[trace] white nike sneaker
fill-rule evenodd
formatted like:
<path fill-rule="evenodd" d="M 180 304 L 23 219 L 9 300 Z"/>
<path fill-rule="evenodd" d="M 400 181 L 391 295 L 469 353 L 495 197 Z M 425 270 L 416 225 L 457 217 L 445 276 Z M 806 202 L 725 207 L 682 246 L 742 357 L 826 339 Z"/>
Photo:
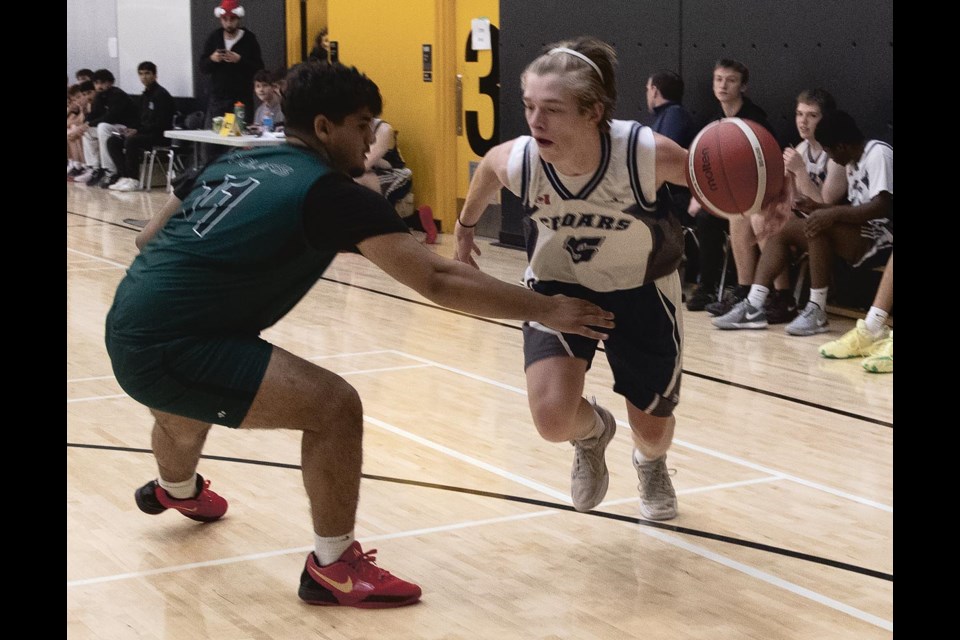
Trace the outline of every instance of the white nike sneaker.
<path fill-rule="evenodd" d="M 764 308 L 758 309 L 752 306 L 746 298 L 738 303 L 727 313 L 712 320 L 713 325 L 721 329 L 765 329 L 769 326 Z"/>

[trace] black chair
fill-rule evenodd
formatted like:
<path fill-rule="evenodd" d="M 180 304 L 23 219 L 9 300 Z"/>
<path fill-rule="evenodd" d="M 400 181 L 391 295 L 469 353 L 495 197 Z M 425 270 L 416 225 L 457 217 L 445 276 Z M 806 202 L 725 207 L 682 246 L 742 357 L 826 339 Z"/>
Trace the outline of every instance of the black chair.
<path fill-rule="evenodd" d="M 186 170 L 181 156 L 192 153 L 192 143 L 180 140 L 171 140 L 169 144 L 155 146 L 149 150 L 145 150 L 141 166 L 140 184 L 142 189 L 149 191 L 153 185 L 155 165 L 159 164 L 166 177 L 166 192 L 173 192 L 173 183 L 177 175 L 181 174 Z M 173 129 L 199 129 L 204 127 L 204 111 L 195 111 L 184 117 L 181 112 L 176 112 L 173 119 Z"/>

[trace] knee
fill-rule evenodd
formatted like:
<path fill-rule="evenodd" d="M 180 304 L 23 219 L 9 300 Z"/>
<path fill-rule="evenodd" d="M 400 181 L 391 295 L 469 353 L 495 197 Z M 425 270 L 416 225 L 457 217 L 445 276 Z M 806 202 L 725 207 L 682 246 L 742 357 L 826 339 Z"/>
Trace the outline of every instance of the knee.
<path fill-rule="evenodd" d="M 659 417 L 644 413 L 635 414 L 630 416 L 630 423 L 632 431 L 641 442 L 653 446 L 659 444 L 667 434 L 671 431 L 674 426 L 676 421 L 673 415 L 666 417 Z"/>
<path fill-rule="evenodd" d="M 320 400 L 318 424 L 323 425 L 323 430 L 330 429 L 339 437 L 346 438 L 358 439 L 362 436 L 363 413 L 362 402 L 356 389 L 342 380 L 333 388 L 327 391 Z"/>
<path fill-rule="evenodd" d="M 568 407 L 558 402 L 540 402 L 531 405 L 531 414 L 538 432 L 542 438 L 550 442 L 562 442 L 568 440 L 577 412 L 575 407 Z"/>

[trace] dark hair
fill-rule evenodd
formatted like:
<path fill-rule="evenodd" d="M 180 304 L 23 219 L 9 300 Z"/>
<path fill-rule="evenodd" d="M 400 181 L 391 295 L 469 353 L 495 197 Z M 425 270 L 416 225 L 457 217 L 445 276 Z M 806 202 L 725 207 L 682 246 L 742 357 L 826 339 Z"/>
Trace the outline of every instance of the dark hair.
<path fill-rule="evenodd" d="M 103 69 L 99 69 L 94 72 L 92 78 L 93 83 L 98 81 L 114 83 L 115 82 L 115 78 L 111 71 L 105 68 Z"/>
<path fill-rule="evenodd" d="M 376 84 L 356 68 L 337 63 L 302 62 L 292 67 L 286 76 L 286 88 L 283 94 L 282 107 L 287 127 L 304 131 L 312 131 L 314 118 L 321 114 L 339 125 L 349 115 L 357 112 L 364 107 L 368 108 L 373 116 L 379 116 L 382 110 L 382 98 Z"/>
<path fill-rule="evenodd" d="M 714 71 L 719 68 L 724 68 L 733 69 L 741 74 L 741 84 L 745 85 L 749 84 L 749 70 L 745 64 L 733 59 L 724 59 L 718 59 L 714 65 Z"/>
<path fill-rule="evenodd" d="M 273 84 L 277 75 L 265 69 L 260 69 L 255 73 L 253 78 L 254 82 L 260 82 L 262 83 Z"/>
<path fill-rule="evenodd" d="M 95 91 L 95 86 L 91 80 L 87 80 L 79 83 L 80 91 L 82 92 Z"/>
<path fill-rule="evenodd" d="M 78 94 L 82 93 L 81 85 L 77 84 L 73 84 L 68 87 L 67 92 L 67 96 L 74 96 Z"/>
<path fill-rule="evenodd" d="M 75 78 L 85 77 L 92 78 L 93 72 L 91 69 L 84 68 L 77 70 L 75 74 Z"/>
<path fill-rule="evenodd" d="M 322 42 L 323 38 L 329 34 L 328 27 L 322 27 L 315 38 L 315 46 L 322 49 Z"/>
<path fill-rule="evenodd" d="M 138 72 L 142 70 L 147 70 L 154 74 L 158 73 L 156 65 L 152 62 L 148 61 L 144 61 L 139 64 L 137 68 Z"/>
<path fill-rule="evenodd" d="M 825 113 L 816 128 L 816 139 L 824 148 L 834 148 L 841 144 L 860 144 L 866 139 L 852 117 L 847 112 L 840 110 L 832 110 Z"/>
<path fill-rule="evenodd" d="M 820 109 L 822 115 L 829 111 L 836 109 L 836 102 L 834 98 L 826 89 L 815 88 L 801 91 L 797 98 L 797 103 L 810 104 L 816 104 Z"/>
<path fill-rule="evenodd" d="M 650 84 L 658 89 L 665 99 L 675 102 L 681 102 L 684 94 L 684 83 L 681 77 L 676 73 L 670 70 L 659 70 L 650 76 Z"/>

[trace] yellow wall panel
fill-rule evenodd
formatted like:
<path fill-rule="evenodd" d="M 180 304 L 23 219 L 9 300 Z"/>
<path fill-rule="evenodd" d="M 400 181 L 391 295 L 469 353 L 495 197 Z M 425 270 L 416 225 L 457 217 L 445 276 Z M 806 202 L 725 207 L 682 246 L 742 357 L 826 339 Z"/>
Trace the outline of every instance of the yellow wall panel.
<path fill-rule="evenodd" d="M 451 29 L 439 23 L 450 20 L 451 3 L 444 0 L 405 0 L 401 2 L 386 2 L 382 0 L 327 0 L 327 13 L 331 41 L 337 41 L 340 62 L 357 67 L 378 84 L 384 100 L 384 116 L 398 131 L 400 149 L 413 174 L 416 205 L 429 204 L 445 230 L 451 230 L 455 218 L 455 176 L 450 172 L 453 118 L 453 59 L 451 53 L 453 38 L 445 33 Z M 433 47 L 432 82 L 424 82 L 422 47 L 426 43 Z"/>

